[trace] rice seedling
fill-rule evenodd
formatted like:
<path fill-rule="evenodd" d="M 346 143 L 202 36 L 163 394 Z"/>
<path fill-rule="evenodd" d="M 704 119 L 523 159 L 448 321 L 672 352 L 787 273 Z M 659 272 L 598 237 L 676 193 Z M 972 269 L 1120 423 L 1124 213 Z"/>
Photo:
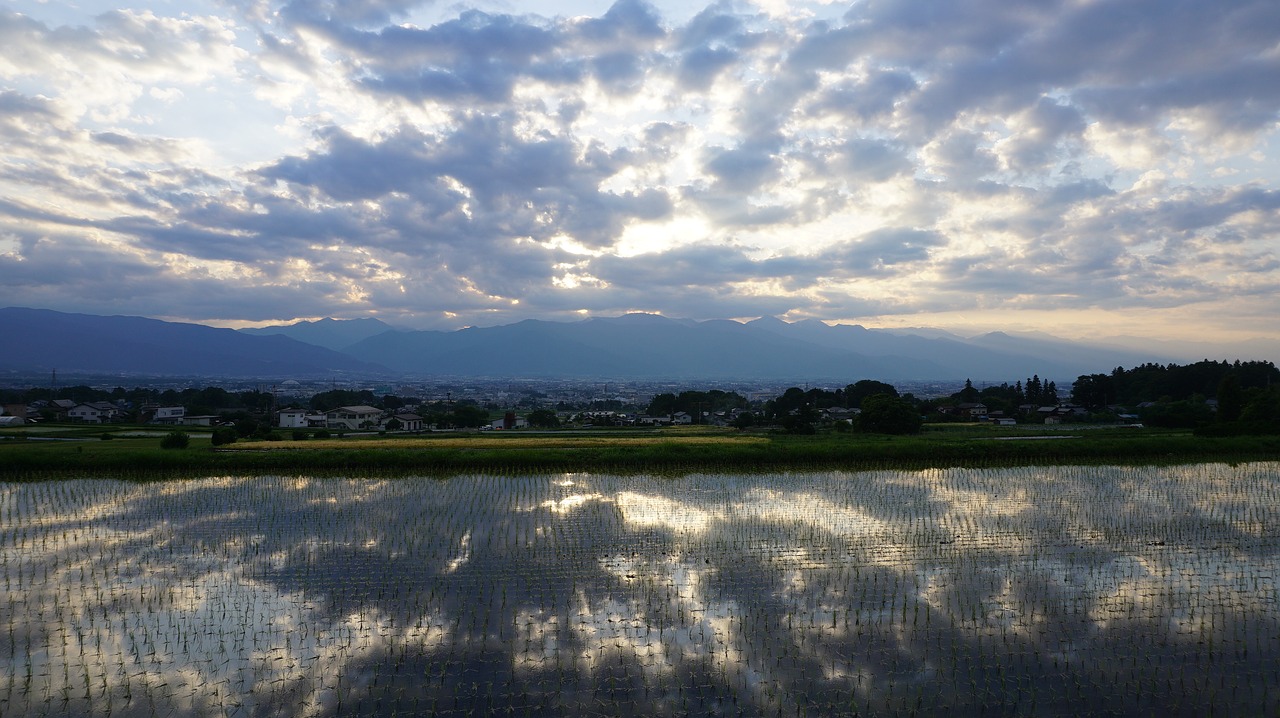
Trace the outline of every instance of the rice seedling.
<path fill-rule="evenodd" d="M 544 713 L 810 715 L 929 713 L 1050 715 L 1276 713 L 1280 675 L 1279 464 L 1153 466 L 1107 466 L 692 474 L 676 479 L 644 474 L 458 475 L 446 480 L 223 476 L 142 484 L 93 479 L 0 484 L 0 715 L 258 715 Z"/>

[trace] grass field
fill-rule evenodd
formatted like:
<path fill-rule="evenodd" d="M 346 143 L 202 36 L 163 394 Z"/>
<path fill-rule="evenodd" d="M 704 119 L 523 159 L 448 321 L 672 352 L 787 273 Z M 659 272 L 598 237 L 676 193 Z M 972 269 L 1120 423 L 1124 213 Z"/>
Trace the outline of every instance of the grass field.
<path fill-rule="evenodd" d="M 207 435 L 193 433 L 188 449 L 161 450 L 158 436 L 136 436 L 156 427 L 43 426 L 0 430 L 0 477 L 20 480 L 95 475 L 144 479 L 215 473 L 324 473 L 379 472 L 445 475 L 459 472 L 650 471 L 681 473 L 712 470 L 859 469 L 1114 463 L 1161 464 L 1213 461 L 1239 462 L 1280 459 L 1280 437 L 1196 437 L 1189 432 L 1133 428 L 994 427 L 982 425 L 949 425 L 933 427 L 914 437 L 837 433 L 801 436 L 697 427 L 678 429 L 403 435 L 364 435 L 321 440 L 240 442 L 213 448 Z"/>

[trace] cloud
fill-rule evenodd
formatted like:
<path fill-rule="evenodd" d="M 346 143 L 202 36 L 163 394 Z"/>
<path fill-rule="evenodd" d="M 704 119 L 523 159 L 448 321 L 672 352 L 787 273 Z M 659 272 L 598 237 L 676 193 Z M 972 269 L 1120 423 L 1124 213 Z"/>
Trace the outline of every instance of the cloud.
<path fill-rule="evenodd" d="M 1095 308 L 1105 312 L 1230 303 L 1232 296 L 1254 296 L 1250 317 L 1278 279 L 1275 133 L 1280 129 L 1280 7 L 1264 0 L 1134 0 L 1130 2 L 869 0 L 843 7 L 794 2 L 786 12 L 726 1 L 691 7 L 623 0 L 589 15 L 570 17 L 483 0 L 465 9 L 419 0 L 238 0 L 185 16 L 153 3 L 70 20 L 49 6 L 0 14 L 0 143 L 0 243 L 8 302 L 93 310 L 90 301 L 145 313 L 157 287 L 184 296 L 164 306 L 218 318 L 389 312 L 433 322 L 499 323 L 510 318 L 643 309 L 698 318 L 763 313 L 836 319 L 970 307 Z M 113 281 L 51 271 L 58 253 L 87 257 Z"/>
<path fill-rule="evenodd" d="M 450 215 L 460 239 L 470 237 L 547 240 L 565 234 L 588 246 L 607 246 L 615 242 L 623 226 L 634 219 L 659 219 L 670 213 L 670 201 L 660 189 L 617 193 L 600 190 L 601 183 L 625 167 L 630 154 L 580 146 L 570 138 L 545 135 L 528 139 L 518 137 L 503 119 L 474 115 L 459 118 L 460 125 L 446 135 L 427 134 L 408 126 L 378 141 L 359 140 L 335 128 L 322 133 L 323 150 L 303 157 L 289 157 L 259 172 L 265 180 L 284 180 L 305 191 L 318 191 L 338 201 L 371 200 L 393 193 L 406 193 L 424 202 L 427 212 Z"/>

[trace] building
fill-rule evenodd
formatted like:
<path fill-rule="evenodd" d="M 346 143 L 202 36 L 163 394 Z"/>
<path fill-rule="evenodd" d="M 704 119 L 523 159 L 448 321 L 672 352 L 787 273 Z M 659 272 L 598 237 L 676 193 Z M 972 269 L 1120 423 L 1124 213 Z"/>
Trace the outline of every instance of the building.
<path fill-rule="evenodd" d="M 120 414 L 119 409 L 112 404 L 105 402 L 91 402 L 84 404 L 80 404 L 69 410 L 67 414 L 69 420 L 73 422 L 95 424 L 108 423 L 115 420 Z"/>
<path fill-rule="evenodd" d="M 390 417 L 383 423 L 383 427 L 389 430 L 408 432 L 420 432 L 423 428 L 423 421 L 422 417 L 412 413 L 398 413 Z M 397 429 L 390 429 L 387 425 L 393 421 L 397 422 Z"/>
<path fill-rule="evenodd" d="M 277 426 L 281 428 L 325 428 L 327 424 L 327 416 L 296 407 L 292 407 L 277 411 Z"/>
<path fill-rule="evenodd" d="M 528 427 L 527 420 L 523 417 L 518 417 L 512 412 L 507 412 L 502 419 L 495 420 L 490 423 L 490 427 L 495 430 L 503 430 L 522 429 Z"/>
<path fill-rule="evenodd" d="M 326 428 L 342 431 L 352 431 L 369 429 L 377 427 L 383 410 L 369 406 L 357 405 L 359 406 L 343 406 L 325 413 Z"/>
<path fill-rule="evenodd" d="M 176 407 L 157 407 L 149 423 L 160 424 L 182 424 L 185 417 L 185 407 L 178 406 Z"/>

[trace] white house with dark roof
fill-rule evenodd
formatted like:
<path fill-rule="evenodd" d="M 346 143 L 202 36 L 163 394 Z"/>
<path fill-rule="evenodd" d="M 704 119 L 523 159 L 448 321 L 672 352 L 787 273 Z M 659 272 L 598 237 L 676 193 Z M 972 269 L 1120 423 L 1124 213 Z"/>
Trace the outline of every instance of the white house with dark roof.
<path fill-rule="evenodd" d="M 119 410 L 115 405 L 105 402 L 92 402 L 78 405 L 68 411 L 67 416 L 72 422 L 97 424 L 110 422 L 120 414 Z"/>
<path fill-rule="evenodd" d="M 326 412 L 326 428 L 343 431 L 353 431 L 371 428 L 379 426 L 382 410 L 372 406 L 359 405 L 355 406 L 345 406 Z"/>

